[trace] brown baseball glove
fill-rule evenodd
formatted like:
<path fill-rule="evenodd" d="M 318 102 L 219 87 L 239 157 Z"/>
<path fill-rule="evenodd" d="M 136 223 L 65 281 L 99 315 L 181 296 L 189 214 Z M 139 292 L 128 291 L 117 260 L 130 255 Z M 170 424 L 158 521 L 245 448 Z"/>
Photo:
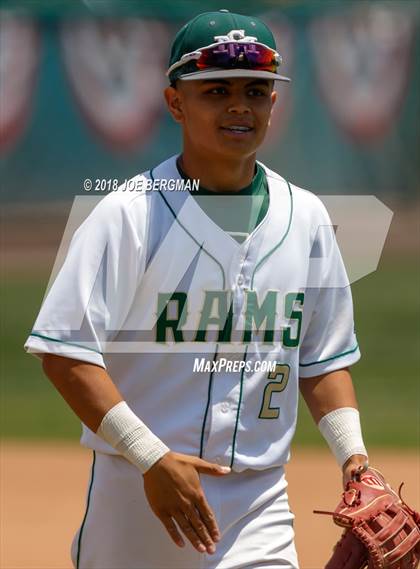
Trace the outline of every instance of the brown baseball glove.
<path fill-rule="evenodd" d="M 392 489 L 378 470 L 371 468 L 361 468 L 353 473 L 352 478 L 347 484 L 341 500 L 334 512 L 315 511 L 315 513 L 332 515 L 335 523 L 345 529 L 340 541 L 336 544 L 333 554 L 325 569 L 362 569 L 366 566 L 370 569 L 415 569 L 419 566 L 420 552 L 420 514 L 409 507 L 401 497 L 402 483 L 397 493 Z"/>

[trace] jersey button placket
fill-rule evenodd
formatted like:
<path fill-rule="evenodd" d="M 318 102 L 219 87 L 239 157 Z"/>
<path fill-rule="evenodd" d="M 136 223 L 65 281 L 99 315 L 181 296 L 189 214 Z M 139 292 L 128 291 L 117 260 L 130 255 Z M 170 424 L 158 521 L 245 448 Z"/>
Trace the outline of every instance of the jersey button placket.
<path fill-rule="evenodd" d="M 231 453 L 231 443 L 235 426 L 235 419 L 236 415 L 233 411 L 235 408 L 237 386 L 241 375 L 237 372 L 231 372 L 221 371 L 214 374 L 214 378 L 212 396 L 212 408 L 209 417 L 209 436 L 206 443 L 204 457 L 207 460 L 216 460 L 216 456 L 223 461 L 219 464 L 229 465 Z M 232 356 L 227 353 L 222 355 L 229 361 Z M 229 400 L 231 396 L 233 399 Z"/>
<path fill-rule="evenodd" d="M 244 291 L 246 289 L 247 281 L 247 276 L 243 274 L 244 266 L 246 263 L 246 251 L 240 251 L 232 268 L 231 278 L 233 299 L 233 309 L 235 316 L 235 326 L 240 327 L 243 319 Z"/>
<path fill-rule="evenodd" d="M 230 408 L 229 404 L 228 403 L 224 401 L 221 405 L 221 412 L 225 414 L 229 412 Z"/>

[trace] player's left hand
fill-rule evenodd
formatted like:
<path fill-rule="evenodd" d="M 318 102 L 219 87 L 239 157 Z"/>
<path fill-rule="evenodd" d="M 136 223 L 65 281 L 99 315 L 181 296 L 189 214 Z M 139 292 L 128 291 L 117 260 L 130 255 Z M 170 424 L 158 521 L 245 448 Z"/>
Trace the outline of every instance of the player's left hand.
<path fill-rule="evenodd" d="M 368 457 L 364 455 L 355 454 L 350 457 L 345 463 L 342 468 L 343 475 L 342 479 L 343 483 L 343 488 L 345 489 L 347 484 L 352 478 L 353 473 L 360 468 L 366 469 L 368 465 Z"/>
<path fill-rule="evenodd" d="M 325 569 L 384 569 L 417 569 L 420 556 L 420 514 L 410 507 L 401 496 L 402 483 L 397 493 L 391 487 L 378 470 L 371 467 L 358 470 L 348 483 L 334 512 L 316 511 L 314 513 L 332 515 L 335 524 L 345 529 L 341 538 L 334 548 L 332 556 L 326 565 Z"/>

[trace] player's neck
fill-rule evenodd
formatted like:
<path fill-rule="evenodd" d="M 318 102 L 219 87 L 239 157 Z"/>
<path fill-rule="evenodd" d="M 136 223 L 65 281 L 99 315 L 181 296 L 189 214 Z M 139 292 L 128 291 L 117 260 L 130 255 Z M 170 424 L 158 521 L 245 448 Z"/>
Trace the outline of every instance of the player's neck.
<path fill-rule="evenodd" d="M 183 171 L 189 178 L 200 180 L 200 186 L 215 192 L 238 191 L 250 185 L 253 179 L 255 171 L 255 155 L 250 156 L 239 160 L 223 157 L 218 157 L 213 161 L 207 158 L 202 158 L 184 150 L 179 159 L 179 163 Z"/>

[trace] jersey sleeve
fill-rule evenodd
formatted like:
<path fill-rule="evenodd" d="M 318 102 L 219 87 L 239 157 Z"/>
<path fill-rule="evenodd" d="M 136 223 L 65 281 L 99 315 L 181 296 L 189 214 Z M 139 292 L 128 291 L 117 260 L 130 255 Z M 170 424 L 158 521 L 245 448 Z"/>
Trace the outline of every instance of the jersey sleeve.
<path fill-rule="evenodd" d="M 116 194 L 111 194 L 101 201 L 73 235 L 65 261 L 54 282 L 46 296 L 32 331 L 25 344 L 25 350 L 39 356 L 45 352 L 84 361 L 105 367 L 103 355 L 107 345 L 121 328 L 130 309 L 140 277 L 142 246 L 141 239 L 129 211 L 123 201 Z"/>
<path fill-rule="evenodd" d="M 300 349 L 299 374 L 302 378 L 316 376 L 352 365 L 360 359 L 360 352 L 354 329 L 353 304 L 351 290 L 346 271 L 335 236 L 334 228 L 324 206 L 320 204 L 321 214 L 317 221 L 311 254 L 308 287 L 305 294 L 309 301 L 311 309 Z"/>

